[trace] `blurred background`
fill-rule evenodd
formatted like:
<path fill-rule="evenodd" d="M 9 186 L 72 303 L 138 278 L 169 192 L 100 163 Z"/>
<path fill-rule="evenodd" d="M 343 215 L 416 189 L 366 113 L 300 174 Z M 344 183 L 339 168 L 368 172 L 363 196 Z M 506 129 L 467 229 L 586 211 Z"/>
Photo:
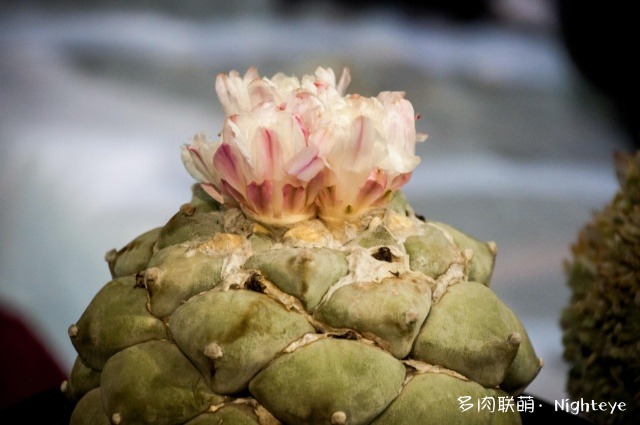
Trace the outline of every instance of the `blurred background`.
<path fill-rule="evenodd" d="M 213 138 L 221 128 L 223 116 L 213 86 L 216 73 L 255 66 L 267 77 L 279 71 L 299 75 L 313 73 L 316 67 L 351 68 L 352 82 L 348 92 L 372 96 L 383 90 L 403 90 L 421 116 L 417 128 L 430 138 L 417 148 L 422 161 L 405 191 L 415 210 L 429 218 L 445 221 L 479 238 L 496 241 L 499 249 L 492 287 L 522 319 L 545 366 L 526 392 L 552 402 L 566 397 L 559 314 L 569 298 L 562 266 L 582 225 L 611 199 L 617 188 L 612 157 L 613 151 L 632 151 L 638 147 L 636 65 L 631 65 L 629 6 L 589 6 L 583 2 L 544 0 L 396 1 L 393 8 L 379 1 L 239 0 L 232 1 L 14 1 L 0 0 L 0 312 L 3 350 L 0 355 L 0 408 L 56 384 L 68 373 L 76 355 L 66 333 L 110 275 L 103 255 L 111 248 L 120 248 L 142 232 L 165 223 L 189 197 L 192 181 L 180 162 L 179 147 L 201 130 Z"/>

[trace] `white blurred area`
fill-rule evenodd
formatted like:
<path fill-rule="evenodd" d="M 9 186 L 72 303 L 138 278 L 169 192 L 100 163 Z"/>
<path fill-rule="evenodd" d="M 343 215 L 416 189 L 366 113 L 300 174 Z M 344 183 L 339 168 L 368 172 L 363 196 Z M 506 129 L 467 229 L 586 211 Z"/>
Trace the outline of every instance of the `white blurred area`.
<path fill-rule="evenodd" d="M 151 228 L 164 224 L 190 196 L 191 179 L 181 164 L 178 147 L 201 130 L 213 138 L 222 126 L 222 117 L 212 84 L 217 73 L 255 65 L 267 76 L 279 71 L 291 74 L 312 73 L 317 66 L 350 67 L 353 81 L 349 91 L 371 96 L 382 90 L 404 90 L 422 117 L 417 128 L 430 136 L 418 149 L 423 160 L 405 191 L 415 210 L 429 218 L 446 221 L 480 238 L 497 242 L 499 250 L 492 287 L 523 321 L 545 366 L 527 392 L 549 401 L 565 397 L 559 313 L 569 298 L 562 267 L 580 227 L 611 198 L 617 188 L 611 159 L 614 150 L 629 150 L 629 143 L 598 97 L 577 75 L 556 35 L 551 2 L 503 0 L 491 3 L 503 23 L 479 21 L 465 24 L 431 16 L 408 17 L 389 10 L 346 11 L 324 3 L 307 8 L 296 1 L 285 15 L 275 1 L 239 2 L 205 15 L 179 13 L 169 8 L 48 8 L 7 6 L 0 18 L 0 304 L 21 313 L 68 371 L 76 355 L 66 333 L 101 286 L 110 279 L 103 254 Z"/>

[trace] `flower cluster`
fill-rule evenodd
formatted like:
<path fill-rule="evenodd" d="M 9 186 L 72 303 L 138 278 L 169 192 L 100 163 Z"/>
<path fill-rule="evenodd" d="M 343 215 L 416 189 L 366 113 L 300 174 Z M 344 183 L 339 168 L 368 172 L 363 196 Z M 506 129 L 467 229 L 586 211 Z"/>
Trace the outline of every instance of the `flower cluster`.
<path fill-rule="evenodd" d="M 389 201 L 393 192 L 405 184 L 420 160 L 415 154 L 415 142 L 424 140 L 424 136 L 416 134 L 414 109 L 402 92 L 383 92 L 372 98 L 343 94 L 351 78 L 346 68 L 338 82 L 332 69 L 317 68 L 314 76 L 305 76 L 301 79 L 278 73 L 270 79 L 260 76 L 255 68 L 250 68 L 242 78 L 236 71 L 218 75 L 215 87 L 226 116 L 220 141 L 209 141 L 201 133 L 182 149 L 182 159 L 188 171 L 212 197 L 221 202 L 241 208 L 248 216 L 267 224 L 288 225 L 317 216 L 332 221 L 354 218 L 371 208 L 382 207 Z"/>

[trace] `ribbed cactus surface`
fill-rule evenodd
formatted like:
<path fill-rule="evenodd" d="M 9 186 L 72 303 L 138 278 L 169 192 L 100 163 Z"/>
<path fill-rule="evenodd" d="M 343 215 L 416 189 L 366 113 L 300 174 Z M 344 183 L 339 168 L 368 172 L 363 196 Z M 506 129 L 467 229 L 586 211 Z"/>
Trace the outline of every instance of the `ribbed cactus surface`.
<path fill-rule="evenodd" d="M 236 208 L 220 206 L 195 186 L 192 198 L 164 226 L 140 235 L 125 247 L 106 254 L 113 279 L 100 290 L 68 333 L 79 355 L 64 391 L 77 402 L 71 424 L 359 424 L 520 423 L 517 409 L 462 411 L 461 396 L 474 400 L 519 395 L 537 374 L 541 365 L 520 321 L 489 287 L 496 251 L 496 244 L 481 242 L 446 224 L 418 217 L 398 192 L 388 207 L 340 228 L 330 228 L 319 219 L 307 220 L 288 228 L 268 227 L 253 221 Z"/>

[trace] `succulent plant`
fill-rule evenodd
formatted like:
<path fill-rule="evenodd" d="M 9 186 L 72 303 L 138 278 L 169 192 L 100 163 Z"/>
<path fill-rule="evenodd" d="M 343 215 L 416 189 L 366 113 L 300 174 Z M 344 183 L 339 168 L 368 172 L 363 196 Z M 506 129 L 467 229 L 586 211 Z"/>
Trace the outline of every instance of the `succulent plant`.
<path fill-rule="evenodd" d="M 163 226 L 144 233 L 120 250 L 111 250 L 106 256 L 113 278 L 97 294 L 68 334 L 79 355 L 63 390 L 77 402 L 71 424 L 307 424 L 520 423 L 513 401 L 533 379 L 542 366 L 520 321 L 489 287 L 497 245 L 481 242 L 448 225 L 416 215 L 400 191 L 418 162 L 414 144 L 425 137 L 416 133 L 414 109 L 401 92 L 384 92 L 373 98 L 343 94 L 350 79 L 348 69 L 337 82 L 331 69 L 318 68 L 314 76 L 261 78 L 253 68 L 242 77 L 236 72 L 218 75 L 215 86 L 227 116 L 219 141 L 209 141 L 201 133 L 181 149 L 186 170 L 200 183 L 193 186 L 191 199 Z M 472 403 L 487 399 L 512 401 L 508 409 L 488 409 Z"/>
<path fill-rule="evenodd" d="M 564 356 L 570 366 L 568 378 L 568 394 L 574 399 L 593 400 L 597 402 L 625 403 L 625 410 L 614 413 L 592 409 L 582 413 L 596 423 L 609 424 L 640 424 L 640 151 L 633 154 L 618 154 L 615 159 L 620 189 L 611 202 L 601 211 L 593 215 L 592 219 L 580 232 L 577 240 L 572 247 L 572 258 L 566 265 L 569 286 L 572 294 L 568 306 L 564 309 L 561 321 L 563 330 Z"/>

